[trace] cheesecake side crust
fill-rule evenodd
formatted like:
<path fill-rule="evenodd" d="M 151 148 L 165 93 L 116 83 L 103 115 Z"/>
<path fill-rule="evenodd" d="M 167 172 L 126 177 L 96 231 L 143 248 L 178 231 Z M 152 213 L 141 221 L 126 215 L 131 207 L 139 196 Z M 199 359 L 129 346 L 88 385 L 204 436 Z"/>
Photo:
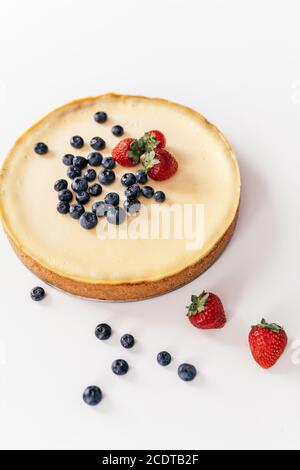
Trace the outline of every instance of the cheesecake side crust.
<path fill-rule="evenodd" d="M 32 257 L 20 244 L 6 220 L 2 207 L 3 203 L 0 199 L 0 216 L 7 236 L 14 250 L 24 265 L 45 282 L 74 295 L 94 299 L 112 301 L 128 301 L 141 300 L 161 295 L 176 289 L 190 282 L 211 266 L 222 253 L 232 237 L 237 222 L 239 209 L 239 199 L 235 214 L 230 224 L 219 239 L 211 249 L 197 261 L 178 272 L 152 281 L 120 282 L 122 283 L 88 282 L 66 276 L 62 273 L 58 273 L 43 265 Z M 149 98 L 141 96 L 120 95 L 110 93 L 100 96 L 83 98 L 66 104 L 54 110 L 37 122 L 22 135 L 18 139 L 4 161 L 0 174 L 0 184 L 6 168 L 9 164 L 9 158 L 15 147 L 33 129 L 46 119 L 50 115 L 75 105 L 80 106 L 85 103 L 107 97 L 114 97 L 122 99 L 133 98 L 149 100 L 153 100 L 185 109 L 190 114 L 205 122 L 206 126 L 220 138 L 226 146 L 229 156 L 236 162 L 234 152 L 229 143 L 222 133 L 202 115 L 196 111 L 183 105 L 159 98 Z M 239 178 L 239 169 L 236 163 L 237 174 Z"/>
<path fill-rule="evenodd" d="M 26 267 L 45 282 L 51 285 L 77 296 L 93 299 L 112 301 L 135 301 L 155 297 L 172 291 L 187 284 L 196 278 L 213 264 L 223 252 L 230 240 L 234 232 L 237 222 L 239 210 L 237 210 L 235 217 L 228 229 L 208 253 L 198 261 L 177 273 L 155 281 L 146 281 L 127 283 L 112 284 L 96 283 L 88 283 L 81 281 L 72 279 L 56 273 L 50 270 L 35 260 L 23 251 L 21 247 L 17 245 L 7 232 L 6 233 L 12 247 L 17 255 Z"/>

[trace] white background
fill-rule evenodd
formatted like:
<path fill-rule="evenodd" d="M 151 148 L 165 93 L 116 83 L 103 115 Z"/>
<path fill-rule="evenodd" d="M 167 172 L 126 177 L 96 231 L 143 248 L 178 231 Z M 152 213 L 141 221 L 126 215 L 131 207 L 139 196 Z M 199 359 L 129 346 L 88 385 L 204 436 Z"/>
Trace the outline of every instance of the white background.
<path fill-rule="evenodd" d="M 100 449 L 161 448 L 299 448 L 300 392 L 300 366 L 295 341 L 300 340 L 299 297 L 300 63 L 300 6 L 298 1 L 257 1 L 142 0 L 28 1 L 5 0 L 0 3 L 0 150 L 1 160 L 20 133 L 50 110 L 72 99 L 111 91 L 164 97 L 194 107 L 219 126 L 232 143 L 238 156 L 243 183 L 240 220 L 232 242 L 219 261 L 197 280 L 176 292 L 148 301 L 125 304 L 98 303 L 77 299 L 47 287 L 47 299 L 41 303 L 31 302 L 29 290 L 39 282 L 15 257 L 1 229 L 0 290 L 0 448 L 96 448 Z M 286 353 L 271 371 L 260 370 L 249 354 L 247 337 L 250 325 L 260 320 L 262 316 L 285 325 L 290 340 Z M 223 330 L 203 332 L 192 327 L 185 317 L 185 307 L 192 293 L 198 293 L 205 288 L 221 295 L 228 317 L 228 324 Z M 106 396 L 97 408 L 86 407 L 81 398 L 85 385 L 99 384 Z M 176 367 L 183 361 L 195 363 L 199 373 L 193 383 L 184 383 L 177 378 Z M 111 361 L 119 357 L 126 358 L 132 368 L 126 377 L 115 377 L 110 370 Z M 94 327 L 103 320 L 111 325 L 114 333 L 109 342 L 100 342 L 94 336 Z M 137 340 L 136 348 L 128 352 L 121 348 L 118 338 L 125 332 L 132 332 Z M 155 364 L 156 353 L 164 348 L 173 355 L 172 365 L 166 369 Z"/>

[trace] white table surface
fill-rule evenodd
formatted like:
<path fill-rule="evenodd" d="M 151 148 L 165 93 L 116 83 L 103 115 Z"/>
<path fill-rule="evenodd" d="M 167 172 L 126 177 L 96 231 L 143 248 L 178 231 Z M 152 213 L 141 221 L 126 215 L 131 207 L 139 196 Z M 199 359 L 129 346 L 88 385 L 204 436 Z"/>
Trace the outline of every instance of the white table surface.
<path fill-rule="evenodd" d="M 31 302 L 29 290 L 39 282 L 16 258 L 1 229 L 0 290 L 0 448 L 95 448 L 99 449 L 162 448 L 299 448 L 300 392 L 299 246 L 300 116 L 300 6 L 298 1 L 228 1 L 170 0 L 27 1 L 3 0 L 0 7 L 0 160 L 21 132 L 53 108 L 73 99 L 110 91 L 164 97 L 194 107 L 222 129 L 235 148 L 240 164 L 243 185 L 240 219 L 234 238 L 218 262 L 194 282 L 175 292 L 149 301 L 124 304 L 99 303 L 77 299 L 47 287 L 47 299 L 41 303 Z M 261 370 L 250 357 L 247 341 L 249 327 L 263 316 L 285 325 L 290 339 L 289 346 L 279 363 L 270 371 Z M 204 289 L 215 291 L 223 300 L 229 320 L 224 330 L 203 332 L 193 328 L 185 318 L 185 308 L 190 296 Z M 97 408 L 88 408 L 81 400 L 83 388 L 92 383 L 100 385 L 106 396 Z M 175 368 L 183 361 L 193 362 L 200 371 L 195 381 L 188 384 L 179 380 Z M 121 356 L 129 360 L 131 371 L 121 379 L 109 371 L 112 360 Z M 110 341 L 104 344 L 94 337 L 94 327 L 101 322 L 108 322 L 115 331 Z M 138 341 L 132 351 L 121 350 L 118 337 L 125 332 L 132 332 Z M 171 366 L 165 369 L 155 364 L 156 353 L 168 349 L 174 358 Z"/>

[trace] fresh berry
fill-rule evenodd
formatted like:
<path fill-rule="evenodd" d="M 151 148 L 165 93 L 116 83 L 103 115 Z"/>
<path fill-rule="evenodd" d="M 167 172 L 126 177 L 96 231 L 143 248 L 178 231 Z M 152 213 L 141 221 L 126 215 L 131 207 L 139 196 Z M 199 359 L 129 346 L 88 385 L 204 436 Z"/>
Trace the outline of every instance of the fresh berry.
<path fill-rule="evenodd" d="M 125 375 L 128 371 L 129 368 L 128 364 L 125 360 L 121 359 L 116 359 L 112 364 L 112 370 L 114 374 L 119 375 Z"/>
<path fill-rule="evenodd" d="M 73 159 L 73 166 L 78 167 L 81 169 L 83 169 L 87 166 L 88 162 L 88 161 L 85 157 L 79 156 L 75 156 Z"/>
<path fill-rule="evenodd" d="M 165 180 L 169 178 L 175 174 L 178 168 L 178 164 L 174 156 L 169 152 L 165 149 L 157 149 L 149 153 L 146 153 L 143 161 L 144 171 L 147 172 L 148 176 L 153 179 L 158 181 Z"/>
<path fill-rule="evenodd" d="M 121 344 L 124 348 L 129 349 L 133 347 L 135 343 L 134 337 L 130 334 L 125 334 L 121 337 L 120 342 Z"/>
<path fill-rule="evenodd" d="M 106 169 L 112 169 L 116 166 L 116 162 L 114 158 L 110 157 L 105 157 L 102 162 L 102 166 Z"/>
<path fill-rule="evenodd" d="M 134 139 L 130 138 L 126 138 L 122 140 L 114 147 L 112 151 L 112 155 L 116 162 L 122 166 L 129 167 L 133 166 L 139 162 L 140 160 L 140 156 L 142 153 L 139 154 L 131 150 L 131 145 L 134 141 Z"/>
<path fill-rule="evenodd" d="M 73 196 L 72 192 L 70 190 L 66 189 L 59 191 L 58 196 L 59 201 L 68 202 L 70 202 L 72 200 Z"/>
<path fill-rule="evenodd" d="M 125 192 L 124 193 L 126 197 L 126 198 L 131 199 L 135 199 L 141 195 L 141 189 L 139 185 L 135 184 L 130 186 L 125 190 Z"/>
<path fill-rule="evenodd" d="M 123 223 L 124 222 L 126 218 L 126 214 L 124 210 L 120 207 L 109 207 L 107 211 L 106 217 L 108 222 L 115 225 L 119 225 Z"/>
<path fill-rule="evenodd" d="M 94 181 L 96 179 L 97 175 L 96 171 L 93 169 L 89 169 L 85 172 L 84 177 L 88 182 Z"/>
<path fill-rule="evenodd" d="M 194 379 L 197 373 L 197 372 L 196 368 L 192 365 L 191 364 L 183 363 L 178 368 L 178 376 L 184 381 L 190 381 Z"/>
<path fill-rule="evenodd" d="M 165 201 L 166 197 L 164 192 L 162 191 L 156 191 L 154 194 L 154 198 L 156 202 L 163 203 Z"/>
<path fill-rule="evenodd" d="M 79 204 L 72 204 L 69 211 L 70 215 L 73 219 L 79 219 L 84 212 L 85 211 L 83 205 Z"/>
<path fill-rule="evenodd" d="M 96 214 L 97 217 L 102 217 L 106 215 L 108 208 L 104 201 L 98 201 L 93 204 L 92 209 L 93 213 Z"/>
<path fill-rule="evenodd" d="M 87 159 L 90 166 L 94 166 L 96 167 L 101 165 L 103 157 L 102 157 L 101 153 L 97 152 L 92 152 L 88 155 Z"/>
<path fill-rule="evenodd" d="M 132 173 L 126 173 L 122 175 L 121 180 L 121 184 L 126 187 L 130 186 L 136 183 L 136 176 Z"/>
<path fill-rule="evenodd" d="M 98 386 L 92 385 L 94 386 L 89 386 L 84 390 L 83 395 L 83 399 L 86 404 L 90 406 L 93 406 L 98 405 L 102 398 L 102 394 L 101 390 Z"/>
<path fill-rule="evenodd" d="M 163 133 L 157 130 L 151 130 L 146 133 L 147 136 L 147 134 L 154 137 L 157 143 L 156 148 L 164 148 L 166 145 L 166 139 Z"/>
<path fill-rule="evenodd" d="M 73 136 L 70 140 L 70 145 L 75 148 L 77 149 L 81 149 L 84 145 L 84 140 L 79 136 Z"/>
<path fill-rule="evenodd" d="M 143 170 L 141 169 L 137 171 L 135 175 L 136 175 L 136 179 L 137 183 L 141 184 L 145 184 L 148 180 L 148 178 L 147 173 Z"/>
<path fill-rule="evenodd" d="M 88 190 L 89 194 L 94 197 L 99 196 L 102 192 L 102 186 L 100 184 L 96 183 L 92 185 L 91 185 Z"/>
<path fill-rule="evenodd" d="M 94 113 L 94 120 L 98 123 L 102 123 L 106 122 L 107 118 L 107 114 L 105 112 L 101 111 Z"/>
<path fill-rule="evenodd" d="M 48 151 L 48 147 L 45 143 L 41 142 L 40 142 L 36 144 L 34 148 L 35 153 L 37 153 L 39 155 L 43 155 L 47 153 Z"/>
<path fill-rule="evenodd" d="M 252 327 L 249 336 L 249 344 L 254 359 L 261 367 L 266 369 L 272 367 L 278 360 L 283 353 L 286 347 L 288 339 L 284 329 L 280 326 L 274 323 L 268 324 L 263 318 L 261 323 Z"/>
<path fill-rule="evenodd" d="M 67 189 L 68 185 L 68 182 L 67 181 L 63 179 L 60 179 L 55 182 L 54 187 L 55 191 L 60 191 L 66 189 Z"/>
<path fill-rule="evenodd" d="M 157 354 L 157 361 L 160 365 L 165 366 L 169 365 L 171 361 L 171 355 L 166 351 L 162 351 Z"/>
<path fill-rule="evenodd" d="M 187 315 L 191 323 L 196 327 L 202 329 L 211 329 L 222 328 L 226 322 L 226 318 L 223 306 L 221 300 L 215 294 L 203 291 L 199 296 L 193 294 L 191 298 L 191 303 L 188 309 Z"/>
<path fill-rule="evenodd" d="M 93 137 L 90 142 L 90 146 L 95 150 L 102 150 L 104 149 L 106 144 L 104 140 L 100 137 L 96 136 L 98 137 Z"/>
<path fill-rule="evenodd" d="M 144 186 L 141 188 L 142 194 L 143 196 L 149 199 L 153 197 L 154 193 L 154 189 L 150 186 Z"/>
<path fill-rule="evenodd" d="M 80 219 L 80 223 L 83 228 L 87 229 L 91 229 L 95 227 L 97 225 L 98 221 L 97 217 L 96 216 L 93 212 L 85 212 L 81 215 Z"/>
<path fill-rule="evenodd" d="M 73 179 L 77 177 L 81 176 L 81 169 L 79 167 L 71 166 L 70 166 L 67 171 L 67 174 L 70 179 Z"/>
<path fill-rule="evenodd" d="M 113 183 L 115 180 L 115 174 L 113 170 L 105 170 L 101 171 L 98 177 L 100 183 L 105 185 L 109 185 Z"/>
<path fill-rule="evenodd" d="M 96 337 L 100 340 L 106 340 L 110 338 L 111 334 L 111 328 L 108 324 L 102 323 L 96 326 L 95 333 Z"/>
<path fill-rule="evenodd" d="M 76 195 L 76 199 L 78 203 L 84 205 L 88 203 L 90 199 L 90 194 L 86 191 L 81 191 Z"/>
<path fill-rule="evenodd" d="M 126 201 L 125 199 L 123 206 L 127 213 L 128 212 L 130 214 L 134 214 L 139 212 L 141 207 L 141 204 L 139 200 L 137 199 L 127 199 Z"/>
<path fill-rule="evenodd" d="M 70 207 L 69 203 L 64 201 L 60 201 L 57 205 L 56 207 L 58 212 L 61 214 L 67 214 L 69 211 Z"/>
<path fill-rule="evenodd" d="M 31 299 L 35 301 L 41 301 L 45 296 L 45 291 L 42 287 L 38 286 L 32 289 L 30 293 Z"/>
<path fill-rule="evenodd" d="M 83 191 L 86 191 L 88 187 L 88 183 L 86 179 L 78 177 L 73 180 L 71 186 L 74 192 L 79 193 Z"/>
<path fill-rule="evenodd" d="M 67 166 L 72 166 L 73 164 L 74 155 L 70 154 L 65 154 L 62 158 L 63 163 Z"/>
<path fill-rule="evenodd" d="M 111 131 L 114 136 L 119 137 L 123 136 L 124 132 L 124 131 L 123 127 L 119 125 L 116 125 L 112 127 Z"/>
<path fill-rule="evenodd" d="M 104 201 L 108 206 L 118 206 L 119 204 L 120 198 L 118 194 L 114 192 L 110 192 L 105 196 Z"/>

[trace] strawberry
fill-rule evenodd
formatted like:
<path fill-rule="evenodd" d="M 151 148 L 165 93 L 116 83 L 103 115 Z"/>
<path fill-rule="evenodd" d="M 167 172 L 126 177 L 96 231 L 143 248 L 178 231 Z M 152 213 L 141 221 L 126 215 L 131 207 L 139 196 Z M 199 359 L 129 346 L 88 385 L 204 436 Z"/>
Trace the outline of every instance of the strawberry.
<path fill-rule="evenodd" d="M 123 139 L 116 145 L 112 151 L 112 155 L 115 160 L 122 166 L 124 166 L 128 167 L 133 166 L 139 162 L 140 156 L 138 153 L 134 154 L 131 151 L 131 146 L 135 139 L 131 138 L 126 138 L 124 139 Z"/>
<path fill-rule="evenodd" d="M 252 326 L 249 336 L 249 342 L 251 351 L 254 359 L 261 367 L 266 369 L 272 367 L 278 360 L 284 351 L 286 347 L 288 339 L 284 329 L 280 326 L 274 323 L 268 324 L 263 318 L 258 325 Z"/>
<path fill-rule="evenodd" d="M 191 323 L 196 327 L 202 329 L 212 329 L 221 328 L 225 325 L 226 321 L 226 317 L 222 303 L 218 296 L 212 293 L 207 292 L 203 291 L 199 296 L 192 295 L 191 299 L 191 303 L 188 309 L 187 315 Z"/>
<path fill-rule="evenodd" d="M 162 132 L 158 130 L 150 130 L 152 131 L 148 131 L 144 136 L 144 138 L 148 136 L 147 135 L 153 136 L 155 139 L 157 143 L 156 147 L 154 148 L 164 148 L 166 145 L 166 138 Z"/>
<path fill-rule="evenodd" d="M 143 162 L 144 170 L 148 175 L 151 178 L 158 181 L 165 180 L 169 178 L 175 174 L 178 168 L 178 164 L 174 156 L 164 148 L 158 148 L 148 153 L 146 153 Z"/>

